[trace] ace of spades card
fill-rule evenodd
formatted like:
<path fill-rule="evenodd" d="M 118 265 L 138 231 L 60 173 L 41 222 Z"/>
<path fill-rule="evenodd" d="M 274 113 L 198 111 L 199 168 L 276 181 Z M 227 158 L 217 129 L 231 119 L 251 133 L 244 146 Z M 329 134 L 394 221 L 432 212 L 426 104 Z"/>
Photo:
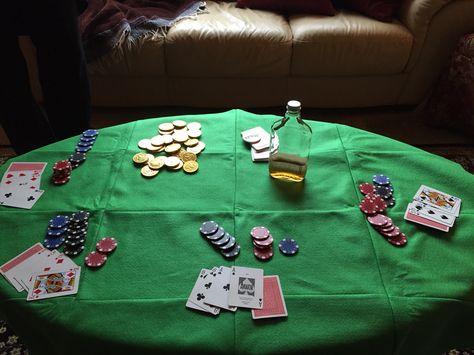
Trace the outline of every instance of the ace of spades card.
<path fill-rule="evenodd" d="M 234 266 L 231 268 L 230 285 L 228 305 L 256 309 L 263 309 L 263 269 L 251 268 Z"/>

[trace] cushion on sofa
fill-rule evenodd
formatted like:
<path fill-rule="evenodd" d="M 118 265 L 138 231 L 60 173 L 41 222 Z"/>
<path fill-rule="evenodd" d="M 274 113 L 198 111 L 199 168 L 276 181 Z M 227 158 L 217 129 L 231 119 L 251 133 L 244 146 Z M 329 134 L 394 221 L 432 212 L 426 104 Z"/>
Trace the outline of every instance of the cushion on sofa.
<path fill-rule="evenodd" d="M 342 0 L 342 6 L 351 9 L 369 17 L 379 20 L 379 21 L 390 22 L 392 21 L 397 11 L 401 5 L 401 0 Z"/>
<path fill-rule="evenodd" d="M 295 13 L 314 14 L 329 15 L 331 16 L 335 14 L 335 10 L 330 0 L 237 0 L 237 7 L 243 8 L 245 7 L 253 9 L 257 9 L 273 11 L 283 13 Z"/>

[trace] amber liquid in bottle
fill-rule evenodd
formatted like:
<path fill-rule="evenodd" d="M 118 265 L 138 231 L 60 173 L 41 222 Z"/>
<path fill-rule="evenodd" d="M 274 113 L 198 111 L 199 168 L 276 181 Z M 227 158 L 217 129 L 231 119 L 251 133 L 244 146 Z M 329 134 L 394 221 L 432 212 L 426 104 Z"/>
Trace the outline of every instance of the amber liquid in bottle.
<path fill-rule="evenodd" d="M 300 115 L 301 105 L 298 101 L 293 100 L 288 102 L 286 114 L 283 118 L 277 121 L 272 125 L 271 136 L 271 142 L 269 164 L 269 172 L 270 176 L 277 179 L 295 182 L 300 182 L 304 180 L 306 174 L 312 135 L 312 129 L 302 120 Z"/>

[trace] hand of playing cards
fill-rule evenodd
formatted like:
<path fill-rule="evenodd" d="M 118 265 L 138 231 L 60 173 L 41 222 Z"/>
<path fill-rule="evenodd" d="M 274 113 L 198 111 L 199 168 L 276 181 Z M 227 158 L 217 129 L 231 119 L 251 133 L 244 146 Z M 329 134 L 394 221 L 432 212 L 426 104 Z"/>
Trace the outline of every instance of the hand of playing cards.
<path fill-rule="evenodd" d="M 414 197 L 412 202 L 408 204 L 404 218 L 409 221 L 413 222 L 446 232 L 453 226 L 456 219 L 459 215 L 462 200 L 459 198 L 429 187 L 424 185 L 421 185 Z"/>
<path fill-rule="evenodd" d="M 37 243 L 0 267 L 0 272 L 5 278 L 9 282 L 13 285 L 18 292 L 27 291 L 27 301 L 77 294 L 78 291 L 81 268 L 65 255 L 55 250 L 49 250 L 45 248 L 39 243 Z"/>
<path fill-rule="evenodd" d="M 0 184 L 0 205 L 20 208 L 31 209 L 36 202 L 40 198 L 44 191 L 40 189 L 41 179 L 41 175 L 46 167 L 47 163 L 28 162 L 12 162 L 4 174 Z"/>
<path fill-rule="evenodd" d="M 215 315 L 219 315 L 221 308 L 234 312 L 240 307 L 248 308 L 252 308 L 252 317 L 255 319 L 287 316 L 286 306 L 284 300 L 278 276 L 263 276 L 263 269 L 240 267 L 236 266 L 230 267 L 221 266 L 210 269 L 202 269 L 198 277 L 186 304 L 186 307 Z"/>

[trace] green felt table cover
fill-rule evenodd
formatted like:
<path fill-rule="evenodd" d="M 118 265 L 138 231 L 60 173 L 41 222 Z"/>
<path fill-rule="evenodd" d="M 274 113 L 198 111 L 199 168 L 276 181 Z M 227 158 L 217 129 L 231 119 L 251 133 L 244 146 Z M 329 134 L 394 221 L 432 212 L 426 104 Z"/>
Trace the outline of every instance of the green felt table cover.
<path fill-rule="evenodd" d="M 252 163 L 249 148 L 241 139 L 240 132 L 258 125 L 268 129 L 277 116 L 250 114 L 239 109 L 222 113 L 184 116 L 185 121 L 200 121 L 206 148 L 199 157 L 200 168 L 197 174 L 163 171 L 153 179 L 144 179 L 130 158 L 138 151 L 137 141 L 157 135 L 157 124 L 175 119 L 168 117 L 149 119 L 103 129 L 85 163 L 73 172 L 71 181 L 62 187 L 49 182 L 54 162 L 70 155 L 78 138 L 74 137 L 19 156 L 12 161 L 44 161 L 49 163 L 42 179 L 44 194 L 31 211 L 4 207 L 0 210 L 1 235 L 0 264 L 43 239 L 48 220 L 54 215 L 84 209 L 92 211 L 85 252 L 74 261 L 83 267 L 79 292 L 74 296 L 27 302 L 25 293 L 17 293 L 5 279 L 0 279 L 0 310 L 34 353 L 62 354 L 121 353 L 266 353 L 439 354 L 453 347 L 474 346 L 474 177 L 453 162 L 388 138 L 338 124 L 311 122 L 313 137 L 307 177 L 303 184 L 281 183 L 269 177 L 267 163 Z M 234 313 L 224 311 L 216 318 L 184 307 L 201 267 L 236 265 L 263 268 L 266 275 L 279 275 L 288 311 L 288 318 L 253 321 L 249 310 L 241 309 Z M 371 179 L 374 173 L 384 173 L 392 178 L 397 204 L 386 212 L 409 238 L 405 248 L 394 248 L 370 226 L 358 207 L 361 196 L 358 185 Z M 463 198 L 460 216 L 448 234 L 405 221 L 403 217 L 406 207 L 422 183 Z M 254 258 L 249 230 L 256 225 L 268 226 L 276 241 L 290 235 L 298 241 L 301 250 L 295 257 L 285 257 L 277 251 L 271 261 L 263 262 Z M 235 261 L 227 261 L 198 235 L 200 223 L 214 219 L 236 237 L 243 249 Z M 115 236 L 119 246 L 103 268 L 95 271 L 83 266 L 83 258 L 103 236 Z M 6 163 L 0 170 L 1 176 L 7 167 Z"/>

